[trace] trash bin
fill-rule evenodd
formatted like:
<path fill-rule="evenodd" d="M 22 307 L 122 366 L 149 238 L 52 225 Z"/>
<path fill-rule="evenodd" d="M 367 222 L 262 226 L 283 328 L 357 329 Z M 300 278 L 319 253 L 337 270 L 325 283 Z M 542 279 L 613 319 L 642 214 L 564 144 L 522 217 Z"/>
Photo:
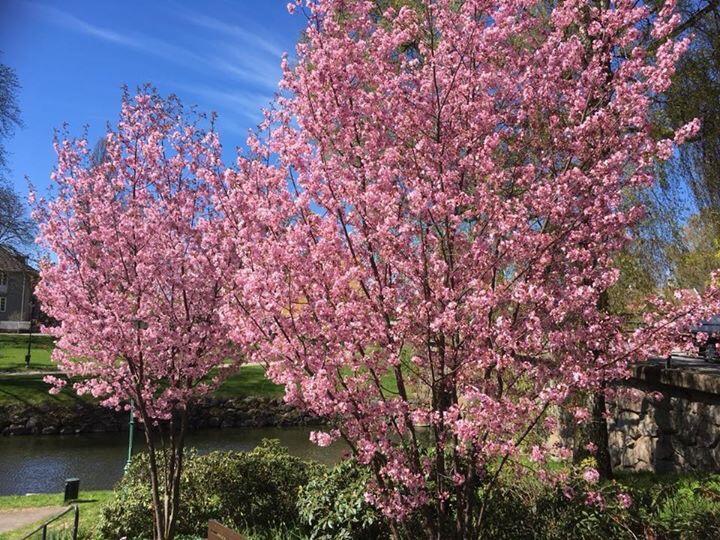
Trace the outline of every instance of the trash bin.
<path fill-rule="evenodd" d="M 79 484 L 80 480 L 77 478 L 66 479 L 64 499 L 65 503 L 79 499 Z"/>

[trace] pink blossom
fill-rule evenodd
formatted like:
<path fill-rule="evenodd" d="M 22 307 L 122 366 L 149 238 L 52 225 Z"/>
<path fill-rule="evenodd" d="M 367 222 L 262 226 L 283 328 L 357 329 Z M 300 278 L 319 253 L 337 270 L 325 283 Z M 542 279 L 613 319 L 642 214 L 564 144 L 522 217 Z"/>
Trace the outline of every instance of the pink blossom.
<path fill-rule="evenodd" d="M 700 119 L 696 118 L 690 122 L 682 127 L 675 133 L 674 142 L 679 145 L 682 144 L 689 139 L 695 136 L 699 132 L 701 127 L 701 123 Z"/>
<path fill-rule="evenodd" d="M 587 408 L 576 407 L 573 411 L 573 415 L 576 420 L 581 423 L 588 422 L 586 421 L 590 418 L 590 414 Z"/>
<path fill-rule="evenodd" d="M 596 507 L 602 511 L 605 507 L 605 501 L 603 495 L 599 492 L 594 491 L 590 491 L 586 494 L 585 503 L 586 505 Z"/>
<path fill-rule="evenodd" d="M 590 484 L 594 484 L 598 482 L 600 477 L 599 472 L 594 468 L 588 468 L 583 472 L 582 476 L 585 481 Z"/>
<path fill-rule="evenodd" d="M 531 454 L 530 459 L 535 462 L 540 462 L 544 461 L 545 455 L 544 451 L 538 446 L 537 445 L 533 445 L 531 450 Z"/>
<path fill-rule="evenodd" d="M 43 377 L 43 382 L 44 382 L 53 386 L 49 389 L 49 393 L 54 395 L 59 394 L 63 387 L 67 386 L 67 380 L 63 379 L 53 376 L 47 376 Z"/>
<path fill-rule="evenodd" d="M 658 403 L 664 400 L 665 396 L 662 392 L 658 391 L 654 391 L 650 393 L 650 399 Z"/>
<path fill-rule="evenodd" d="M 633 501 L 630 495 L 622 492 L 617 495 L 618 504 L 624 509 L 628 509 L 633 506 Z"/>
<path fill-rule="evenodd" d="M 333 440 L 334 440 L 333 436 L 329 433 L 325 432 L 311 431 L 310 434 L 310 440 L 314 443 L 321 447 L 326 447 L 332 444 Z"/>

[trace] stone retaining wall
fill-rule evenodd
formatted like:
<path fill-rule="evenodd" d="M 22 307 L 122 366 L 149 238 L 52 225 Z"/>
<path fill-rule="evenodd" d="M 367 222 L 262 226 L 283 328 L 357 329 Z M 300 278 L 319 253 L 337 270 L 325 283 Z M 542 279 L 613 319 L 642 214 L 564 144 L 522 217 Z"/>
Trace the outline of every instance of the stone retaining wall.
<path fill-rule="evenodd" d="M 609 405 L 608 424 L 610 448 L 614 469 L 626 470 L 666 472 L 675 471 L 720 471 L 720 366 L 714 366 L 701 361 L 679 358 L 673 358 L 669 367 L 661 360 L 635 368 L 635 377 L 625 382 Z"/>
<path fill-rule="evenodd" d="M 128 429 L 129 414 L 125 412 L 116 412 L 97 405 L 87 404 L 79 404 L 72 407 L 59 407 L 46 403 L 37 406 L 20 405 L 8 407 L 0 407 L 0 434 L 7 436 L 18 435 L 99 433 L 124 431 Z M 249 397 L 245 398 L 204 398 L 189 410 L 189 429 L 245 427 L 293 426 L 316 425 L 321 423 L 319 419 L 283 403 L 282 399 L 274 398 Z"/>

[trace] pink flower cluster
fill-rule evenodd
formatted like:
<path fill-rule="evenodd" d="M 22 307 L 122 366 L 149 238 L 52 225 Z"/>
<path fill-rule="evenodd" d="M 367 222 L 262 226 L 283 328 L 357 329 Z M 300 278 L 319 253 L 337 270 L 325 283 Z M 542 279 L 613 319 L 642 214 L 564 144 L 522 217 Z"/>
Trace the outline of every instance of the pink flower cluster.
<path fill-rule="evenodd" d="M 668 38 L 677 22 L 673 2 L 667 2 L 659 14 L 626 0 L 605 7 L 574 1 L 554 4 L 550 18 L 538 15 L 524 0 L 426 1 L 380 10 L 376 2 L 307 1 L 309 23 L 292 65 L 285 60 L 280 98 L 235 168 L 221 176 L 216 205 L 223 214 L 215 238 L 222 261 L 232 260 L 231 300 L 222 312 L 235 341 L 248 351 L 248 358 L 269 363 L 269 376 L 286 386 L 286 400 L 330 419 L 361 461 L 374 471 L 369 499 L 395 520 L 416 509 L 446 515 L 451 497 L 457 509 L 472 506 L 473 482 L 493 480 L 489 471 L 516 458 L 528 433 L 541 428 L 548 410 L 579 391 L 598 389 L 606 380 L 628 376 L 628 362 L 642 359 L 648 339 L 658 346 L 657 332 L 641 331 L 628 340 L 621 319 L 602 309 L 604 293 L 619 277 L 612 258 L 628 243 L 627 230 L 642 217 L 642 208 L 627 207 L 628 193 L 652 184 L 654 164 L 698 129 L 694 121 L 665 143 L 657 144 L 651 131 L 651 107 L 656 95 L 666 89 L 687 41 Z M 651 60 L 638 29 L 645 25 L 665 40 Z M 423 441 L 430 440 L 435 458 L 428 459 Z M 577 409 L 576 421 L 586 421 L 588 411 Z M 532 459 L 542 461 L 544 452 L 535 448 Z"/>
<path fill-rule="evenodd" d="M 41 280 L 36 291 L 46 313 L 61 323 L 47 331 L 59 338 L 52 357 L 67 374 L 78 378 L 75 389 L 101 399 L 106 406 L 123 409 L 131 398 L 145 423 L 169 418 L 172 412 L 184 409 L 190 399 L 211 389 L 214 379 L 223 375 L 222 364 L 237 360 L 238 349 L 230 344 L 220 318 L 222 268 L 208 251 L 209 223 L 213 212 L 209 179 L 221 175 L 220 146 L 215 133 L 201 131 L 196 124 L 183 121 L 181 105 L 175 100 L 164 100 L 148 88 L 134 98 L 125 95 L 118 129 L 105 134 L 101 154 L 93 156 L 87 141 L 67 138 L 56 142 L 58 164 L 52 176 L 57 194 L 51 202 L 35 198 L 34 214 L 40 226 L 40 244 L 55 254 L 55 260 L 46 260 L 41 266 Z M 46 380 L 59 390 L 67 380 L 49 376 Z"/>

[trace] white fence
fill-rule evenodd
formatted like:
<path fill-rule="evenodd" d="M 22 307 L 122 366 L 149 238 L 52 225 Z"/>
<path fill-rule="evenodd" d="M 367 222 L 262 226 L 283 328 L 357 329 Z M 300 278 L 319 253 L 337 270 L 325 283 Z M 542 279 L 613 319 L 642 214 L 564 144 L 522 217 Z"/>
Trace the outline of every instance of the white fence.
<path fill-rule="evenodd" d="M 0 332 L 11 332 L 30 331 L 30 321 L 0 321 Z"/>

